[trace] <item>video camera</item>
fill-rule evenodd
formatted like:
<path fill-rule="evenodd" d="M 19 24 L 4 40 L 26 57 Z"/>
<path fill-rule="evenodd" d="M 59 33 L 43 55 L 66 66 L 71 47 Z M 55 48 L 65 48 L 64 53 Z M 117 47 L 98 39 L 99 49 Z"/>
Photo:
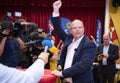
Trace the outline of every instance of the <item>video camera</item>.
<path fill-rule="evenodd" d="M 37 32 L 33 32 L 29 35 L 28 40 L 30 42 L 27 42 L 23 43 L 27 46 L 33 45 L 32 46 L 42 47 L 42 42 L 45 37 Z"/>
<path fill-rule="evenodd" d="M 8 36 L 10 35 L 14 37 L 19 37 L 21 35 L 21 31 L 24 30 L 25 26 L 24 28 L 24 25 L 22 25 L 18 22 L 4 21 L 3 20 L 0 24 L 1 28 L 0 26 L 0 35 L 2 36 L 6 34 L 2 34 L 2 31 L 6 29 L 10 31 L 9 33 L 10 34 L 5 36 Z"/>
<path fill-rule="evenodd" d="M 23 31 L 24 33 L 25 31 L 25 25 L 21 25 L 21 23 L 17 20 L 13 22 L 14 27 L 13 28 L 11 33 L 13 37 L 20 37 Z"/>

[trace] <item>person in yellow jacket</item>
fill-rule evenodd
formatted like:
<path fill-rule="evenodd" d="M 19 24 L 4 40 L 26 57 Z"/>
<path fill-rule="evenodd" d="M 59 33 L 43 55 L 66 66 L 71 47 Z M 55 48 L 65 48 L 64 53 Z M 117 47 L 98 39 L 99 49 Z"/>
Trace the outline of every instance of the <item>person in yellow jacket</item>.
<path fill-rule="evenodd" d="M 49 51 L 54 55 L 50 58 L 50 69 L 52 70 L 57 69 L 57 65 L 58 55 L 58 48 L 54 45 L 55 43 L 55 38 L 56 37 L 52 36 L 52 41 L 53 45 L 50 49 L 49 47 Z"/>
<path fill-rule="evenodd" d="M 57 69 L 57 65 L 58 55 L 58 50 L 56 46 L 54 46 L 50 48 L 49 51 L 53 53 L 53 55 L 51 59 L 50 60 L 50 69 L 52 70 Z"/>

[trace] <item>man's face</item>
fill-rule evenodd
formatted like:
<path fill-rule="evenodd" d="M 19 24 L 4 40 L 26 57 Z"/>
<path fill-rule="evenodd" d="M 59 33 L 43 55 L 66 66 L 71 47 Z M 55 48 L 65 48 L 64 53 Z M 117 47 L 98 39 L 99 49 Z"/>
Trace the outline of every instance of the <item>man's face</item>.
<path fill-rule="evenodd" d="M 71 25 L 70 29 L 73 36 L 74 36 L 75 40 L 79 39 L 84 33 L 84 26 L 82 22 L 83 21 L 78 20 L 74 20 L 71 24 Z"/>
<path fill-rule="evenodd" d="M 107 45 L 105 46 L 109 45 L 110 41 L 110 39 L 108 35 L 104 35 L 103 38 L 104 45 Z"/>

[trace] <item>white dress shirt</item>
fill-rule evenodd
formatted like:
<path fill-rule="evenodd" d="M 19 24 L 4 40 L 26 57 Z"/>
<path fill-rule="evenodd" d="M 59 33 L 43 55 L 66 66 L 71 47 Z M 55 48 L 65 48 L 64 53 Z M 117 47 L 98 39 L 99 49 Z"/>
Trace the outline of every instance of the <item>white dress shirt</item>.
<path fill-rule="evenodd" d="M 14 68 L 3 65 L 0 63 L 0 83 L 38 83 L 42 76 L 43 76 L 44 72 L 44 65 L 45 65 L 43 61 L 44 60 L 38 59 L 34 62 L 34 64 L 29 67 L 26 71 L 22 71 Z"/>
<path fill-rule="evenodd" d="M 77 50 L 78 46 L 80 43 L 83 37 L 82 35 L 82 37 L 75 41 L 73 38 L 73 42 L 69 45 L 67 49 L 67 53 L 65 62 L 64 69 L 66 69 L 70 67 L 71 67 L 74 55 L 75 51 Z M 65 80 L 70 82 L 71 83 L 72 83 L 72 79 L 70 78 L 66 78 Z"/>
<path fill-rule="evenodd" d="M 103 50 L 103 54 L 108 54 L 109 46 L 108 44 L 108 46 L 104 46 Z M 103 58 L 102 63 L 103 65 L 107 65 L 107 58 Z"/>

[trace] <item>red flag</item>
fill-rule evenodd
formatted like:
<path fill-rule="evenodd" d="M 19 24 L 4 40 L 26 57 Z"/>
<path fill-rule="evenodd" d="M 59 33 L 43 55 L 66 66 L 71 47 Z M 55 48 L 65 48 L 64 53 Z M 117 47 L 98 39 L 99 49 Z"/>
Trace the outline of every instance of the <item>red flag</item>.
<path fill-rule="evenodd" d="M 109 25 L 110 35 L 111 41 L 115 44 L 119 45 L 119 41 L 117 35 L 114 25 L 112 18 L 110 16 L 110 21 Z"/>

